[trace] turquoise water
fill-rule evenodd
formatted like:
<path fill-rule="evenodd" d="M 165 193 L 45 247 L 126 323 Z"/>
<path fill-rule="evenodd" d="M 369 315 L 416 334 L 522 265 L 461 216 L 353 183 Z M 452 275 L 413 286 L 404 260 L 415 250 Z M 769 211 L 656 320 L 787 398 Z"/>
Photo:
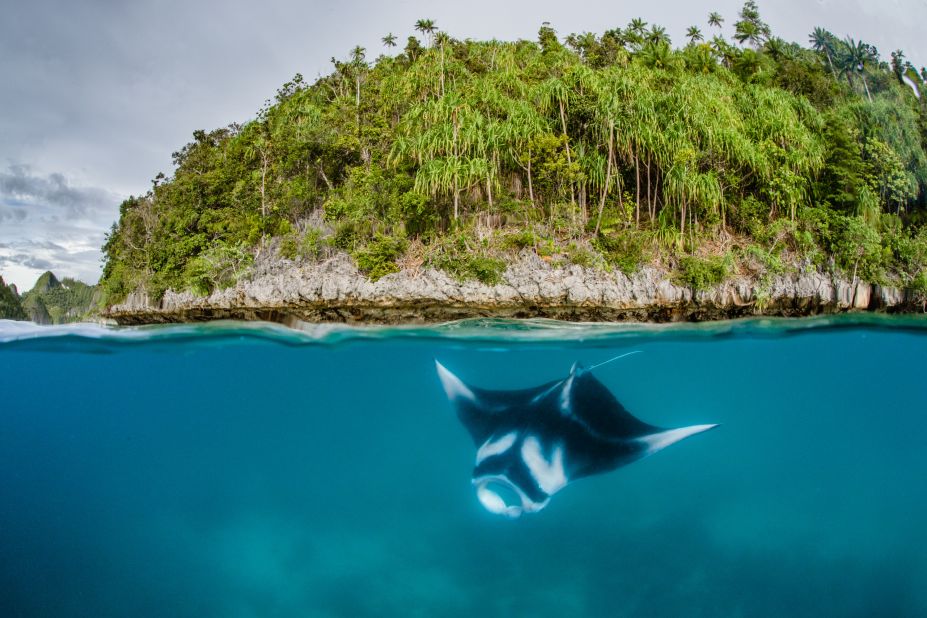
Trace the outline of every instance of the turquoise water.
<path fill-rule="evenodd" d="M 745 322 L 693 327 L 570 326 L 551 323 L 472 322 L 427 329 L 346 329 L 322 327 L 304 334 L 270 326 L 231 324 L 112 331 L 95 327 L 43 329 L 0 321 L 0 616 L 927 616 L 927 391 L 923 377 L 927 348 L 927 322 L 870 318 L 791 322 Z M 595 374 L 636 417 L 665 428 L 711 422 L 723 425 L 629 466 L 570 484 L 543 511 L 512 521 L 483 510 L 469 482 L 476 448 L 452 411 L 434 371 L 436 358 L 471 384 L 491 388 L 522 388 L 565 377 L 575 360 L 591 365 L 632 350 L 643 352 L 595 369 Z"/>

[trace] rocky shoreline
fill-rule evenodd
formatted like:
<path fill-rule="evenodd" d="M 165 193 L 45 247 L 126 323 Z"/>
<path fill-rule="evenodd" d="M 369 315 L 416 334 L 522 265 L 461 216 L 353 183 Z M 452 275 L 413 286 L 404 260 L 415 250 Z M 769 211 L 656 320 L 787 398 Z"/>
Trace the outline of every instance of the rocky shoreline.
<path fill-rule="evenodd" d="M 473 281 L 458 281 L 443 272 L 429 269 L 396 273 L 372 282 L 360 273 L 347 255 L 339 255 L 320 263 L 300 264 L 285 260 L 268 260 L 257 265 L 250 277 L 231 287 L 203 297 L 187 292 L 168 291 L 158 303 L 141 293 L 133 293 L 124 302 L 104 310 L 103 317 L 122 325 L 201 321 L 223 319 L 264 320 L 282 323 L 323 322 L 391 324 L 429 323 L 476 317 L 549 318 L 576 321 L 643 321 L 658 322 L 699 321 L 752 316 L 804 316 L 862 310 L 893 312 L 924 312 L 924 301 L 901 289 L 851 281 L 810 268 L 762 281 L 738 276 L 712 289 L 696 291 L 673 282 L 668 272 L 648 266 L 631 276 L 576 266 L 554 267 L 531 252 L 524 252 L 506 271 L 499 285 L 487 285 Z"/>

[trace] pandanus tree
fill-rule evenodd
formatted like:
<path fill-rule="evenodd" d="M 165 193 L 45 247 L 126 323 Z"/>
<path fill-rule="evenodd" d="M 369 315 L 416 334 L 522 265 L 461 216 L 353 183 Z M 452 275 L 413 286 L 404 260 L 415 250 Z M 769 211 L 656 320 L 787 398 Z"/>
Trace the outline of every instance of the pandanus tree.
<path fill-rule="evenodd" d="M 568 167 L 573 168 L 574 159 L 571 147 L 567 119 L 567 109 L 571 96 L 574 91 L 588 86 L 592 74 L 586 68 L 578 68 L 565 75 L 552 77 L 537 86 L 536 91 L 540 107 L 546 114 L 556 109 L 558 113 Z M 574 180 L 570 177 L 570 198 L 575 218 L 576 194 L 576 186 Z"/>
<path fill-rule="evenodd" d="M 485 119 L 458 94 L 453 94 L 416 106 L 406 115 L 404 133 L 394 144 L 395 156 L 413 158 L 419 165 L 415 178 L 415 186 L 417 191 L 435 196 L 441 194 L 451 194 L 453 201 L 453 216 L 456 221 L 460 213 L 460 196 L 463 190 L 474 184 L 474 174 L 480 165 L 472 157 L 478 129 Z"/>

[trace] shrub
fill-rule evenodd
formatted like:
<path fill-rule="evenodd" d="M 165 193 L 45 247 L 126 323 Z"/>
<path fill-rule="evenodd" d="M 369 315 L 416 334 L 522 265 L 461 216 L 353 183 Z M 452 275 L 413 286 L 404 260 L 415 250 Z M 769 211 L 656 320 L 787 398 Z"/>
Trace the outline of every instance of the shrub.
<path fill-rule="evenodd" d="M 704 290 L 722 283 L 728 276 L 730 269 L 730 260 L 729 256 L 701 258 L 693 256 L 687 256 L 680 259 L 678 278 L 680 282 L 696 290 Z"/>
<path fill-rule="evenodd" d="M 640 233 L 627 231 L 622 233 L 601 234 L 593 240 L 593 246 L 602 253 L 607 263 L 612 264 L 626 274 L 632 274 L 638 270 L 644 261 L 645 255 L 646 237 Z"/>
<path fill-rule="evenodd" d="M 488 285 L 495 285 L 501 282 L 507 264 L 503 260 L 475 251 L 469 246 L 467 236 L 462 232 L 433 245 L 430 262 L 433 266 L 449 274 L 459 280 L 474 279 Z"/>
<path fill-rule="evenodd" d="M 379 234 L 362 249 L 352 253 L 359 269 L 373 281 L 377 280 L 391 273 L 399 272 L 400 269 L 396 261 L 403 253 L 407 245 L 406 239 Z"/>
<path fill-rule="evenodd" d="M 201 295 L 206 295 L 217 289 L 227 288 L 235 284 L 241 276 L 253 263 L 253 256 L 243 245 L 231 246 L 218 243 L 189 261 L 185 270 L 185 278 L 189 288 L 195 293 Z"/>
<path fill-rule="evenodd" d="M 883 256 L 881 240 L 881 236 L 860 217 L 843 217 L 839 227 L 833 249 L 837 263 L 849 273 L 868 281 L 879 281 L 883 275 Z"/>

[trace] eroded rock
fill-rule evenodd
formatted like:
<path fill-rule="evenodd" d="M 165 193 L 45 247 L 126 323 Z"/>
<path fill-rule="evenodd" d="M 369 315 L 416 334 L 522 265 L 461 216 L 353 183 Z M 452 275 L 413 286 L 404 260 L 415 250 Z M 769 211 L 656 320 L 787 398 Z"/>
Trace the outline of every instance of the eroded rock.
<path fill-rule="evenodd" d="M 763 282 L 738 277 L 711 289 L 696 291 L 675 283 L 668 272 L 649 266 L 630 276 L 576 266 L 554 267 L 527 250 L 506 270 L 500 283 L 492 286 L 474 281 L 458 281 L 443 272 L 429 269 L 391 274 L 373 283 L 358 271 L 351 258 L 343 253 L 319 264 L 299 264 L 286 260 L 263 259 L 250 276 L 232 287 L 201 298 L 189 292 L 167 291 L 158 304 L 137 291 L 103 315 L 123 324 L 192 321 L 233 318 L 246 319 L 363 322 L 380 323 L 431 322 L 481 316 L 532 317 L 605 321 L 628 320 L 670 321 L 716 319 L 753 315 L 807 315 L 869 309 L 892 311 L 919 310 L 923 307 L 901 289 L 853 282 L 809 269 Z"/>

